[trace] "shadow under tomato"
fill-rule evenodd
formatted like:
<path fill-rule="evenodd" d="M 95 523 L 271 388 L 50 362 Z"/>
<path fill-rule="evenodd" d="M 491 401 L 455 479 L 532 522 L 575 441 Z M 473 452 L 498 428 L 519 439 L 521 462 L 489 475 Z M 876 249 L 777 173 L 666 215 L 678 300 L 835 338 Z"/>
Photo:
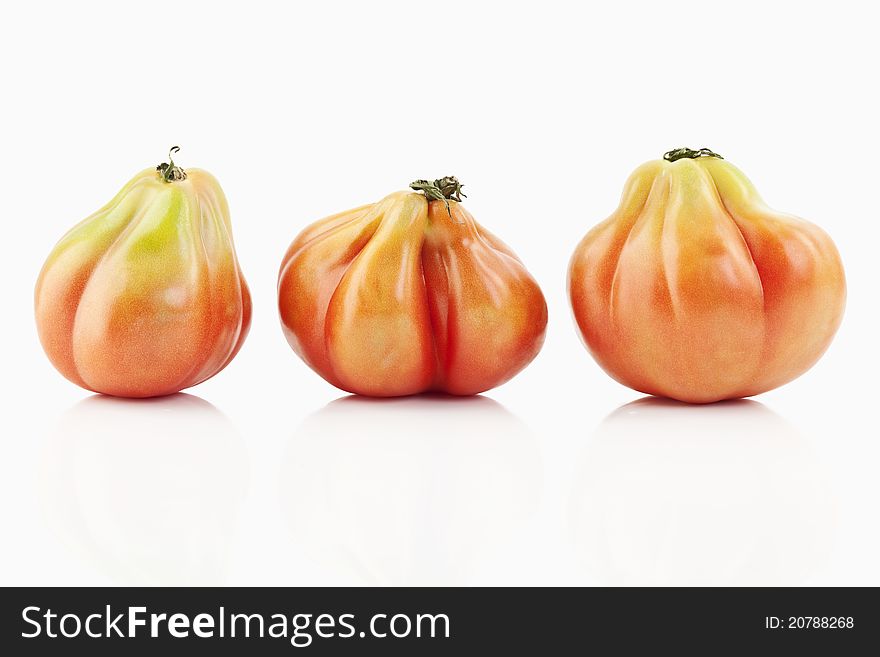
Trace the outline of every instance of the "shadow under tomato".
<path fill-rule="evenodd" d="M 837 513 L 826 477 L 809 443 L 787 422 L 758 401 L 738 400 L 696 406 L 651 397 L 629 403 L 612 412 L 598 427 L 584 449 L 571 497 L 570 516 L 574 546 L 589 570 L 604 583 L 618 585 L 790 585 L 803 583 L 827 559 Z"/>
<path fill-rule="evenodd" d="M 281 472 L 281 500 L 296 543 L 330 571 L 350 582 L 387 585 L 467 583 L 481 561 L 492 559 L 520 531 L 536 508 L 542 485 L 542 466 L 535 440 L 528 428 L 502 405 L 486 397 L 422 396 L 385 399 L 347 396 L 334 401 L 302 422 L 290 442 Z"/>
<path fill-rule="evenodd" d="M 373 397 L 355 394 L 348 394 L 332 401 L 327 407 L 337 408 L 348 405 L 416 407 L 423 406 L 427 407 L 444 404 L 458 408 L 476 407 L 502 409 L 505 413 L 510 414 L 508 410 L 498 402 L 482 395 L 474 395 L 460 396 L 439 392 L 427 392 L 416 395 L 389 397 Z"/>
<path fill-rule="evenodd" d="M 41 453 L 41 484 L 48 520 L 67 545 L 109 577 L 124 585 L 178 585 L 219 584 L 224 578 L 238 507 L 244 496 L 248 467 L 241 438 L 230 422 L 215 406 L 193 395 L 180 393 L 166 397 L 145 399 L 128 399 L 97 395 L 82 400 L 63 415 Z"/>

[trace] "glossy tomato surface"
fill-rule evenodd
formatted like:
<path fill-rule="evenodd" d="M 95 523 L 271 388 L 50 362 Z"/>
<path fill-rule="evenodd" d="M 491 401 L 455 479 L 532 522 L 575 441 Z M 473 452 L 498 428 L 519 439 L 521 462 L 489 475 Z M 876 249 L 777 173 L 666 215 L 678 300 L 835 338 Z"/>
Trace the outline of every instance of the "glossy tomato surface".
<path fill-rule="evenodd" d="M 279 309 L 284 332 L 292 348 L 322 377 L 343 390 L 371 396 L 399 396 L 439 390 L 458 395 L 476 394 L 494 387 L 514 376 L 536 356 L 543 342 L 547 319 L 547 307 L 539 286 L 512 251 L 484 228 L 457 201 L 430 201 L 420 193 L 398 192 L 379 202 L 327 218 L 306 228 L 291 245 L 282 262 L 278 283 Z"/>
<path fill-rule="evenodd" d="M 569 267 L 569 294 L 577 325 L 589 351 L 611 376 L 635 390 L 689 402 L 709 402 L 758 394 L 784 384 L 810 368 L 828 347 L 842 319 L 846 297 L 844 271 L 835 245 L 819 227 L 769 208 L 743 173 L 719 156 L 652 161 L 637 169 L 627 182 L 619 208 L 612 216 L 591 230 L 577 247 Z"/>
<path fill-rule="evenodd" d="M 146 169 L 134 177 L 111 202 L 68 232 L 53 249 L 40 273 L 35 292 L 36 321 L 41 342 L 52 363 L 68 379 L 88 390 L 124 397 L 146 397 L 170 394 L 200 383 L 223 369 L 237 353 L 248 332 L 251 314 L 250 294 L 235 257 L 227 202 L 218 183 L 209 173 L 196 169 L 187 170 L 185 179 L 167 181 L 156 169 Z"/>

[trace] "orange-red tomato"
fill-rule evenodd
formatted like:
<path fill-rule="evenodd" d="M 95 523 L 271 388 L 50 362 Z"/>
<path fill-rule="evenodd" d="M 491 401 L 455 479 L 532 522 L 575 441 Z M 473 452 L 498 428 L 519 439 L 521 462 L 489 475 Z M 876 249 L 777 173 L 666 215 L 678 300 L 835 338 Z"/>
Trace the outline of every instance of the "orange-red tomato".
<path fill-rule="evenodd" d="M 457 200 L 459 185 L 452 177 L 414 186 L 426 193 L 396 192 L 379 202 L 323 219 L 305 229 L 293 242 L 283 259 L 278 282 L 279 307 L 284 333 L 295 352 L 322 377 L 343 390 L 371 396 L 401 396 L 432 390 L 461 395 L 476 394 L 501 384 L 521 370 L 536 356 L 543 342 L 547 318 L 546 302 L 537 284 L 510 249 L 486 230 L 482 228 Z"/>
<path fill-rule="evenodd" d="M 591 230 L 577 247 L 569 268 L 569 292 L 574 314 L 584 342 L 598 363 L 616 380 L 636 390 L 689 402 L 709 402 L 758 394 L 784 384 L 809 369 L 826 350 L 841 320 L 845 303 L 845 276 L 838 252 L 830 238 L 814 224 L 770 210 L 741 171 L 708 150 L 679 149 L 638 168 L 627 182 L 619 208 L 611 217 Z"/>
<path fill-rule="evenodd" d="M 109 204 L 73 228 L 57 244 L 44 265 L 35 289 L 36 321 L 41 342 L 52 363 L 68 379 L 88 390 L 124 397 L 146 397 L 170 394 L 200 383 L 223 369 L 237 353 L 247 335 L 251 314 L 250 294 L 236 260 L 226 199 L 216 180 L 209 173 L 194 168 L 185 172 L 172 164 L 138 173 Z"/>

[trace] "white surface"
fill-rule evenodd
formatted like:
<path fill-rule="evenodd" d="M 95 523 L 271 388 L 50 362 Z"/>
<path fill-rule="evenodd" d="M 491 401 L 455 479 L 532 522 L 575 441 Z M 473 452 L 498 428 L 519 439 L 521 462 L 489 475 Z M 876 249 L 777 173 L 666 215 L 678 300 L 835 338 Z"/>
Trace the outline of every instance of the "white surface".
<path fill-rule="evenodd" d="M 875 385 L 878 367 L 878 104 L 876 69 L 880 54 L 871 3 L 640 3 L 455 3 L 170 3 L 18 3 L 5 5 L 0 22 L 3 258 L 3 433 L 0 445 L 0 584 L 556 584 L 657 583 L 880 584 L 880 477 Z M 578 342 L 565 295 L 566 262 L 580 237 L 615 208 L 624 180 L 637 165 L 681 145 L 713 147 L 746 172 L 772 206 L 818 222 L 835 238 L 847 270 L 850 296 L 843 325 L 825 358 L 801 379 L 751 401 L 697 408 L 653 403 L 625 406 L 641 396 L 611 381 Z M 376 402 L 343 398 L 294 356 L 281 334 L 275 308 L 276 266 L 296 232 L 315 219 L 379 198 L 414 179 L 448 174 L 462 178 L 472 214 L 514 248 L 544 288 L 551 313 L 546 346 L 532 366 L 506 385 L 478 399 Z M 219 177 L 230 203 L 238 253 L 254 295 L 255 321 L 243 351 L 224 372 L 184 396 L 143 403 L 94 398 L 58 375 L 41 352 L 32 318 L 32 285 L 51 246 L 68 228 L 103 204 L 139 169 L 160 162 L 171 144 L 180 144 L 179 165 L 204 167 Z"/>

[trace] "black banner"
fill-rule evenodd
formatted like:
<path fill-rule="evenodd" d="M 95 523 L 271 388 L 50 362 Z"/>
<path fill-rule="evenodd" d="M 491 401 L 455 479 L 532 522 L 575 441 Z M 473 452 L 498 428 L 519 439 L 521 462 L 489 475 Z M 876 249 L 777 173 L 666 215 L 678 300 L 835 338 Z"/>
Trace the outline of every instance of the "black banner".
<path fill-rule="evenodd" d="M 677 654 L 715 655 L 737 650 L 797 650 L 811 654 L 849 655 L 876 650 L 879 604 L 875 589 L 605 589 L 534 589 L 244 588 L 186 589 L 36 588 L 2 590 L 0 647 L 5 655 L 60 655 L 72 650 L 91 655 L 277 655 L 302 653 L 318 655 L 372 654 L 409 655 L 473 654 L 478 651 L 558 655 L 594 651 L 598 654 L 633 654 L 636 650 Z"/>

